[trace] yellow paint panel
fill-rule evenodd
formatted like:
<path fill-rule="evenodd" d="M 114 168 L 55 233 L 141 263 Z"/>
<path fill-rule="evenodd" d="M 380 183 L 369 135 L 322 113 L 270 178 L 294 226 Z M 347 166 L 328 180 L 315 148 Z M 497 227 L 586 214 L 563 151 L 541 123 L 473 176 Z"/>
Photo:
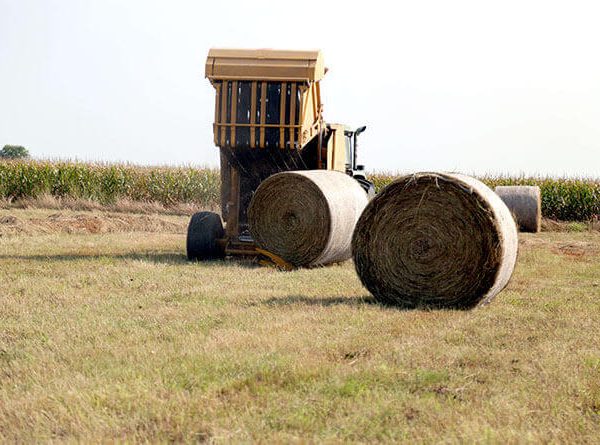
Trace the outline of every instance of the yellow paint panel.
<path fill-rule="evenodd" d="M 289 81 L 305 82 L 319 81 L 325 74 L 325 70 L 322 53 L 318 50 L 304 51 L 257 49 L 210 49 L 205 66 L 205 76 L 211 80 L 234 80 Z"/>

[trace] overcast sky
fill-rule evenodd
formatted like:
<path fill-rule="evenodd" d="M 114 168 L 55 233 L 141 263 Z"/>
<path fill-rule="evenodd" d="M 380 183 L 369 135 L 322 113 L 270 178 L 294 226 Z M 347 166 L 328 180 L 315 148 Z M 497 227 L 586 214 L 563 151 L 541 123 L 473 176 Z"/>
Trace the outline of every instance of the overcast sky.
<path fill-rule="evenodd" d="M 237 0 L 210 2 L 183 0 L 0 0 L 0 144 L 24 144 L 35 157 L 119 161 L 148 164 L 185 164 L 216 165 L 218 157 L 212 139 L 214 89 L 204 77 L 204 63 L 209 47 L 322 49 L 329 71 L 322 83 L 325 119 L 330 122 L 369 127 L 361 137 L 360 160 L 370 170 L 404 171 L 437 170 L 483 173 L 574 175 L 600 175 L 600 3 L 592 1 L 380 1 L 356 2 Z"/>

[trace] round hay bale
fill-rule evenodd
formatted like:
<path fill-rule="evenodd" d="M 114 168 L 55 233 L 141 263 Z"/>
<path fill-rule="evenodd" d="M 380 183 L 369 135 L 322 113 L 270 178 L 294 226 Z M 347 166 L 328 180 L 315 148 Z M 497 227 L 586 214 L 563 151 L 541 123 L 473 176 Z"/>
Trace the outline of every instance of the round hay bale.
<path fill-rule="evenodd" d="M 518 250 L 518 236 L 515 224 L 508 209 L 494 192 L 478 180 L 464 175 L 433 173 L 419 173 L 399 178 L 389 185 L 370 202 L 359 219 L 353 236 L 352 247 L 355 268 L 363 284 L 379 302 L 407 307 L 469 308 L 488 302 L 506 286 L 513 272 Z"/>
<path fill-rule="evenodd" d="M 523 232 L 531 232 L 536 233 L 541 230 L 541 192 L 539 186 L 496 186 L 495 191 L 510 210 L 519 228 Z"/>
<path fill-rule="evenodd" d="M 348 260 L 351 256 L 351 239 L 356 222 L 368 201 L 367 195 L 358 182 L 346 174 L 335 171 L 311 170 L 309 171 L 293 171 L 274 174 L 260 184 L 253 196 L 248 209 L 248 216 L 250 232 L 257 246 L 277 255 L 295 266 L 313 266 Z"/>

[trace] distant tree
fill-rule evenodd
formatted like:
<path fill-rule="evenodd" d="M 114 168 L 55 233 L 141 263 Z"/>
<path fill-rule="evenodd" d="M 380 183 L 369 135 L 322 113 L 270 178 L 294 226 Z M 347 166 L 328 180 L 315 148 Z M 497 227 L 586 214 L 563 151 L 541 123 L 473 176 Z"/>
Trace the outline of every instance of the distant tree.
<path fill-rule="evenodd" d="M 18 145 L 5 145 L 1 151 L 0 149 L 0 158 L 9 159 L 20 159 L 29 157 L 29 152 L 25 147 Z"/>

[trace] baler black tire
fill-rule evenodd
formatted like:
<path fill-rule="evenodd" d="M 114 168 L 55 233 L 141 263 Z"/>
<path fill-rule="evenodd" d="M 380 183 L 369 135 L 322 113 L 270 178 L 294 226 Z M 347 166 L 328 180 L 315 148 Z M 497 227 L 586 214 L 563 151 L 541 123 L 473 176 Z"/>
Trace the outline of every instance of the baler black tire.
<path fill-rule="evenodd" d="M 219 259 L 224 257 L 224 250 L 218 245 L 217 240 L 224 237 L 224 231 L 222 221 L 220 216 L 214 212 L 202 211 L 194 214 L 191 219 L 188 228 L 186 247 L 188 260 L 195 261 L 215 259 Z"/>

